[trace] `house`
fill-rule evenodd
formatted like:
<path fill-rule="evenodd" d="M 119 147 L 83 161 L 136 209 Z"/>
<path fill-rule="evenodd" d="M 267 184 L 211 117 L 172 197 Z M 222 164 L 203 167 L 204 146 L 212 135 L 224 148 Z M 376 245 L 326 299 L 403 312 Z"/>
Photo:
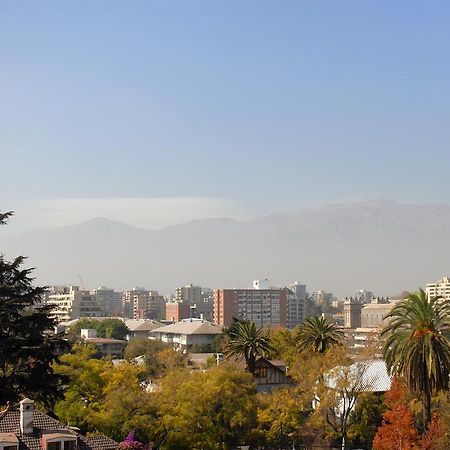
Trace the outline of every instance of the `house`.
<path fill-rule="evenodd" d="M 124 348 L 126 344 L 126 341 L 116 339 L 104 338 L 98 338 L 96 334 L 96 330 L 90 329 L 81 329 L 81 336 L 86 344 L 90 344 L 96 346 L 99 352 L 104 356 L 110 357 L 114 359 L 118 359 L 122 358 Z"/>
<path fill-rule="evenodd" d="M 64 425 L 57 420 L 39 411 L 34 409 L 34 402 L 27 398 L 19 402 L 19 409 L 8 409 L 2 413 L 0 411 L 0 449 L 5 450 L 118 450 L 119 444 L 113 440 L 103 435 L 90 436 L 88 437 L 81 434 L 74 429 Z"/>
<path fill-rule="evenodd" d="M 287 387 L 292 386 L 294 383 L 287 373 L 287 368 L 285 362 L 278 360 L 269 360 L 263 357 L 258 357 L 255 366 L 256 368 L 254 378 L 258 392 L 271 392 L 273 388 Z"/>
<path fill-rule="evenodd" d="M 169 325 L 150 331 L 150 338 L 159 339 L 164 342 L 172 344 L 176 347 L 187 349 L 191 348 L 194 345 L 211 345 L 214 343 L 214 339 L 222 334 L 222 326 L 214 324 L 202 319 L 193 318 L 189 319 L 184 319 L 174 324 Z"/>
<path fill-rule="evenodd" d="M 149 338 L 149 332 L 155 329 L 159 328 L 163 326 L 163 324 L 159 322 L 152 319 L 125 319 L 125 324 L 129 330 L 126 339 L 128 340 L 136 338 L 147 339 Z"/>

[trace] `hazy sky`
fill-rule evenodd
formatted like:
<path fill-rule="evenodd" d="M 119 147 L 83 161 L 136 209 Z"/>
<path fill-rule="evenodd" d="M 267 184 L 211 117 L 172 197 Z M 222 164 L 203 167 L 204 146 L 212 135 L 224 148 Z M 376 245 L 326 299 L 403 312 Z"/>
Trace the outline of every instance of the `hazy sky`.
<path fill-rule="evenodd" d="M 227 215 L 246 217 L 273 210 L 359 199 L 384 198 L 408 202 L 447 202 L 450 189 L 450 5 L 449 1 L 259 1 L 111 1 L 79 1 L 75 2 L 2 0 L 0 4 L 0 209 L 16 209 L 19 228 L 73 223 L 99 214 L 143 226 L 155 227 L 195 217 Z"/>

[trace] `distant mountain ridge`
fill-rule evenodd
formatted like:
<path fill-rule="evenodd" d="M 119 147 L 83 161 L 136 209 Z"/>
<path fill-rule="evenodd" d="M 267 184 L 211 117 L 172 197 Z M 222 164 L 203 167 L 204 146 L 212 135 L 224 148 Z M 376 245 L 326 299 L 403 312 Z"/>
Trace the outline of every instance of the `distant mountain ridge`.
<path fill-rule="evenodd" d="M 296 280 L 306 283 L 309 290 L 326 289 L 342 296 L 352 295 L 359 289 L 371 289 L 379 296 L 412 289 L 450 273 L 450 205 L 408 205 L 385 201 L 372 201 L 336 204 L 320 208 L 278 212 L 244 221 L 227 218 L 197 220 L 156 230 L 148 230 L 103 218 L 95 218 L 81 224 L 24 233 L 0 239 L 0 250 L 10 257 L 20 254 L 29 255 L 29 264 L 38 268 L 36 272 L 39 282 L 47 284 L 76 283 L 78 273 L 82 274 L 88 286 L 106 285 L 119 289 L 140 285 L 170 293 L 176 286 L 191 282 L 210 287 L 248 287 L 254 278 L 267 277 L 276 285 L 283 285 Z"/>

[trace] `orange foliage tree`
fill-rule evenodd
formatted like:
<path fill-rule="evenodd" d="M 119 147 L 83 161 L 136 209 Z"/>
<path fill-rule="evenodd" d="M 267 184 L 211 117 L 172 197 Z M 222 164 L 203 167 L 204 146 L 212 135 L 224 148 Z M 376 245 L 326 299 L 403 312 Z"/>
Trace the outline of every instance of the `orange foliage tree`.
<path fill-rule="evenodd" d="M 418 432 L 414 425 L 413 412 L 409 410 L 405 402 L 407 391 L 404 385 L 398 380 L 394 380 L 391 387 L 390 391 L 386 393 L 385 398 L 386 405 L 388 406 L 389 410 L 383 414 L 383 423 L 379 428 L 374 438 L 373 445 L 373 450 L 415 450 L 420 448 L 420 437 Z"/>

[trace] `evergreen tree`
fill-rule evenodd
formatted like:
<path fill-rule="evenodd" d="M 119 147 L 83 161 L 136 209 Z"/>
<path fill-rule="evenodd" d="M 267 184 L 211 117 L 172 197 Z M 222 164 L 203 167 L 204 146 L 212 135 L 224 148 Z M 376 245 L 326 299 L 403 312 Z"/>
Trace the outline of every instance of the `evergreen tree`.
<path fill-rule="evenodd" d="M 32 269 L 25 269 L 21 267 L 25 259 L 22 255 L 9 263 L 0 253 L 0 404 L 17 401 L 26 396 L 40 402 L 46 407 L 51 409 L 57 399 L 62 396 L 62 385 L 64 378 L 53 372 L 52 365 L 56 358 L 56 354 L 66 345 L 62 337 L 48 332 L 54 329 L 56 322 L 51 316 L 51 310 L 49 306 L 39 306 L 46 288 L 33 286 Z M 12 213 L 0 213 L 0 224 L 4 225 Z"/>

